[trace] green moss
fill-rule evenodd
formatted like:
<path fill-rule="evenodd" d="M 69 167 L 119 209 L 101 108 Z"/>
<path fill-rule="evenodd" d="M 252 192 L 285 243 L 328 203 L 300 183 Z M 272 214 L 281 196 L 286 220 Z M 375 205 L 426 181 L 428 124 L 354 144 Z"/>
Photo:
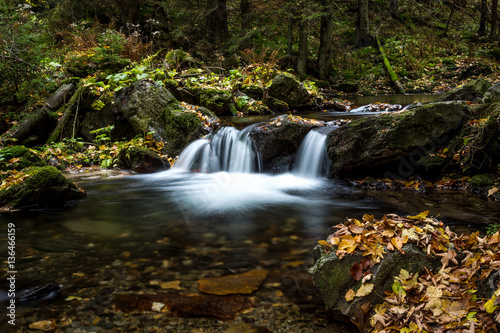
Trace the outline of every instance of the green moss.
<path fill-rule="evenodd" d="M 13 146 L 11 147 L 7 147 L 0 150 L 0 168 L 3 170 L 21 170 L 27 167 L 34 166 L 44 166 L 48 164 L 35 152 L 23 146 Z"/>
<path fill-rule="evenodd" d="M 497 175 L 487 174 L 480 174 L 472 177 L 470 181 L 471 184 L 476 186 L 485 187 L 494 185 L 498 178 Z"/>
<path fill-rule="evenodd" d="M 202 136 L 204 132 L 204 125 L 202 120 L 198 117 L 197 113 L 181 109 L 171 109 L 167 108 L 164 112 L 165 116 L 165 125 L 163 126 L 164 136 L 166 139 L 165 151 L 171 156 L 176 156 L 191 142 Z"/>

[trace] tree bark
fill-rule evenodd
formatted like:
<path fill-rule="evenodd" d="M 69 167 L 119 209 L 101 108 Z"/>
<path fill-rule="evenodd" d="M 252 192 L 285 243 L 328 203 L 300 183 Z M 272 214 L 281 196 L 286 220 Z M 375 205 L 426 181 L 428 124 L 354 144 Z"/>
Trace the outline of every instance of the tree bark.
<path fill-rule="evenodd" d="M 494 41 L 496 39 L 498 31 L 498 0 L 492 0 L 492 7 L 491 12 L 492 10 L 491 19 L 491 23 L 490 40 Z"/>
<path fill-rule="evenodd" d="M 478 32 L 480 36 L 485 36 L 486 34 L 486 26 L 487 6 L 487 0 L 483 0 L 481 1 L 481 5 L 480 12 L 481 12 L 479 28 Z"/>
<path fill-rule="evenodd" d="M 120 23 L 122 27 L 126 27 L 131 24 L 133 25 L 137 25 L 139 20 L 139 0 L 117 0 L 116 2 L 120 11 Z M 132 28 L 128 30 L 134 31 L 137 30 Z"/>
<path fill-rule="evenodd" d="M 228 16 L 227 9 L 226 0 L 207 0 L 207 29 L 209 33 L 210 39 L 214 42 L 219 46 L 222 46 L 226 42 L 229 37 L 228 22 Z"/>
<path fill-rule="evenodd" d="M 399 12 L 399 0 L 391 0 L 390 3 L 390 7 L 389 9 L 390 13 L 393 18 L 398 18 L 400 13 Z"/>
<path fill-rule="evenodd" d="M 309 23 L 306 18 L 302 18 L 300 26 L 299 41 L 299 49 L 297 61 L 297 73 L 301 75 L 306 74 L 307 63 L 308 47 L 308 31 Z"/>
<path fill-rule="evenodd" d="M 362 47 L 367 46 L 371 44 L 373 40 L 370 34 L 369 29 L 369 0 L 358 0 L 358 12 L 356 33 L 355 40 L 355 45 L 358 47 Z"/>
<path fill-rule="evenodd" d="M 319 73 L 320 79 L 324 80 L 328 78 L 330 74 L 332 53 L 333 53 L 333 43 L 334 33 L 333 29 L 334 5 L 333 0 L 321 0 L 322 9 L 323 15 L 321 16 L 320 35 L 320 43 L 318 53 L 318 61 Z"/>
<path fill-rule="evenodd" d="M 242 0 L 240 1 L 240 5 L 241 25 L 242 31 L 248 31 L 251 27 L 251 4 L 250 0 Z"/>
<path fill-rule="evenodd" d="M 287 36 L 287 55 L 289 59 L 293 59 L 293 49 L 294 37 L 293 30 L 294 22 L 293 5 L 291 1 L 289 1 L 288 4 L 288 15 Z"/>

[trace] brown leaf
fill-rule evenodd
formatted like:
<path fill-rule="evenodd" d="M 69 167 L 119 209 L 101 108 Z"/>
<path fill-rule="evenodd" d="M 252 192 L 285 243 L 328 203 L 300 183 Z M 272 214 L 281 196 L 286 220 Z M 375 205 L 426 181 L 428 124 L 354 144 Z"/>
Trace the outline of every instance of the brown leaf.
<path fill-rule="evenodd" d="M 354 263 L 350 270 L 351 276 L 357 281 L 358 281 L 362 278 L 363 274 L 363 270 L 362 270 L 360 265 L 358 263 Z"/>
<path fill-rule="evenodd" d="M 352 301 L 355 295 L 355 292 L 351 289 L 349 289 L 346 294 L 345 297 L 346 301 L 348 302 Z"/>

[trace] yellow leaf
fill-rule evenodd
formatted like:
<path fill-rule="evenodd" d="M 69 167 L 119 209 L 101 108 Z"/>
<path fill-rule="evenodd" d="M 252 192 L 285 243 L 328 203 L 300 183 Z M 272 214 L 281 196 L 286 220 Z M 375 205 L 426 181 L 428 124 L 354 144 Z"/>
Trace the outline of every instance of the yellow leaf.
<path fill-rule="evenodd" d="M 498 191 L 498 188 L 495 187 L 491 188 L 488 192 L 488 197 L 491 196 Z"/>
<path fill-rule="evenodd" d="M 323 240 L 319 240 L 318 242 L 319 244 L 324 246 L 331 247 L 331 245 L 325 241 Z"/>
<path fill-rule="evenodd" d="M 406 217 L 412 220 L 424 220 L 427 216 L 429 212 L 430 211 L 425 211 L 415 216 L 408 216 Z"/>
<path fill-rule="evenodd" d="M 348 302 L 352 301 L 355 295 L 355 292 L 351 289 L 349 289 L 345 296 L 347 302 Z"/>
<path fill-rule="evenodd" d="M 363 284 L 358 290 L 355 295 L 357 297 L 362 297 L 367 295 L 370 294 L 373 289 L 374 285 L 375 284 L 365 283 L 367 284 Z"/>
<path fill-rule="evenodd" d="M 344 237 L 343 236 L 338 246 L 338 250 L 345 250 L 348 254 L 352 253 L 356 250 L 357 244 L 355 240 L 351 235 L 348 235 Z"/>

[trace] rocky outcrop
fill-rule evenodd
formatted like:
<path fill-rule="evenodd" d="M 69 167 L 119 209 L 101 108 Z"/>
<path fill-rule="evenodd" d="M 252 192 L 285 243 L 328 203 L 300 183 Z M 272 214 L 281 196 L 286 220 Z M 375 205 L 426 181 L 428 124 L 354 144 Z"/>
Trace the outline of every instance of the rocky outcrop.
<path fill-rule="evenodd" d="M 288 170 L 291 166 L 290 163 L 293 163 L 293 158 L 300 144 L 309 131 L 314 128 L 320 126 L 324 126 L 324 122 L 288 115 L 284 115 L 273 118 L 266 124 L 254 127 L 250 132 L 250 136 L 253 140 L 256 148 L 262 156 L 264 165 L 264 171 L 269 171 L 275 166 L 280 165 L 279 170 L 284 171 L 288 168 L 284 164 L 289 165 Z"/>
<path fill-rule="evenodd" d="M 329 137 L 328 150 L 329 156 L 333 163 L 332 170 L 334 174 L 341 177 L 375 175 L 402 177 L 408 177 L 419 171 L 420 159 L 449 141 L 453 133 L 459 130 L 465 115 L 469 112 L 469 108 L 465 103 L 455 102 L 442 102 L 430 104 L 395 114 L 385 114 L 368 117 L 353 121 L 332 132 Z"/>
<path fill-rule="evenodd" d="M 114 103 L 118 110 L 132 127 L 136 134 L 142 134 L 153 133 L 153 137 L 157 140 L 165 143 L 163 152 L 171 156 L 176 156 L 191 142 L 209 133 L 211 128 L 211 124 L 216 120 L 216 116 L 208 109 L 200 107 L 181 105 L 169 91 L 152 81 L 148 80 L 142 80 L 134 83 L 128 87 L 121 90 L 115 95 Z"/>
<path fill-rule="evenodd" d="M 124 169 L 128 169 L 138 173 L 150 173 L 170 168 L 170 164 L 166 161 L 162 159 L 160 155 L 149 149 L 140 147 L 132 147 L 126 148 L 120 150 L 117 156 L 118 167 Z"/>
<path fill-rule="evenodd" d="M 440 97 L 437 101 L 456 101 L 463 100 L 476 102 L 480 102 L 487 90 L 492 86 L 491 83 L 482 78 L 476 80 L 464 85 L 458 87 Z"/>
<path fill-rule="evenodd" d="M 500 82 L 498 83 L 496 83 L 489 88 L 484 95 L 482 102 L 483 103 L 491 103 L 500 102 Z"/>
<path fill-rule="evenodd" d="M 6 182 L 7 187 L 0 189 L 0 206 L 4 209 L 11 209 L 33 207 L 55 207 L 64 205 L 65 201 L 79 199 L 85 197 L 86 193 L 75 184 L 67 179 L 59 170 L 51 166 L 43 167 L 31 167 L 23 170 L 21 175 L 19 175 L 15 181 L 10 182 Z"/>
<path fill-rule="evenodd" d="M 291 109 L 298 106 L 304 105 L 308 103 L 311 97 L 309 93 L 305 87 L 290 74 L 283 73 L 276 76 L 273 80 L 269 88 L 269 95 L 282 101 L 286 102 Z"/>

